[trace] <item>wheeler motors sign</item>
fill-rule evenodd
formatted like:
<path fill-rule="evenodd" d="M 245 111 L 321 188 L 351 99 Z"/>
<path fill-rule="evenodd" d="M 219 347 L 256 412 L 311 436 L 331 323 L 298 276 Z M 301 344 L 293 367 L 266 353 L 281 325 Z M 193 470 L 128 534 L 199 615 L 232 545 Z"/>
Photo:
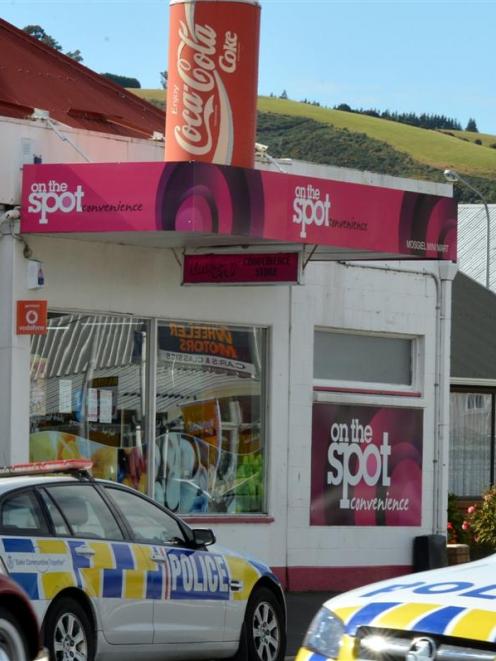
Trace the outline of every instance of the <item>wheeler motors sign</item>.
<path fill-rule="evenodd" d="M 192 233 L 261 239 L 289 244 L 306 244 L 424 259 L 456 260 L 456 203 L 452 198 L 395 189 L 200 162 L 25 165 L 23 172 L 21 231 L 27 233 L 171 232 L 182 235 L 187 246 L 187 235 Z"/>

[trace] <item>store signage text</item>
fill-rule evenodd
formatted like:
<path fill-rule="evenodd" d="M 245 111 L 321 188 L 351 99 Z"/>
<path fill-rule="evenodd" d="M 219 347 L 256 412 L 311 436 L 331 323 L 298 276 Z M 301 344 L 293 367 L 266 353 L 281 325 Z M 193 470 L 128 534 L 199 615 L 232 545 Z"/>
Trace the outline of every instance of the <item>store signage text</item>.
<path fill-rule="evenodd" d="M 309 183 L 306 185 L 296 186 L 294 192 L 293 209 L 294 213 L 292 222 L 301 225 L 300 237 L 304 239 L 307 235 L 307 226 L 314 224 L 319 227 L 323 225 L 328 228 L 330 224 L 330 214 L 331 202 L 328 192 L 323 199 L 319 188 Z"/>
<path fill-rule="evenodd" d="M 391 449 L 388 438 L 388 433 L 384 432 L 382 436 L 382 442 L 379 447 L 373 443 L 373 431 L 370 425 L 361 426 L 359 419 L 352 419 L 351 424 L 341 423 L 333 423 L 330 430 L 331 441 L 328 451 L 328 461 L 330 469 L 327 474 L 327 484 L 332 485 L 342 485 L 342 497 L 340 501 L 340 507 L 344 509 L 354 508 L 355 502 L 351 503 L 349 496 L 349 487 L 357 485 L 363 480 L 367 486 L 390 486 L 391 482 L 388 470 L 388 460 L 391 454 Z M 373 502 L 367 505 L 373 508 Z M 351 470 L 354 462 L 355 469 Z"/>
<path fill-rule="evenodd" d="M 41 335 L 47 333 L 47 300 L 17 300 L 17 307 L 16 335 Z"/>
<path fill-rule="evenodd" d="M 47 182 L 41 183 L 31 183 L 30 192 L 28 198 L 29 205 L 28 209 L 29 213 L 40 213 L 39 224 L 48 224 L 48 215 L 58 211 L 62 213 L 79 213 L 83 211 L 82 201 L 84 196 L 82 185 L 77 185 L 74 191 L 69 190 L 68 184 L 64 182 L 59 182 L 52 179 Z"/>
<path fill-rule="evenodd" d="M 299 278 L 299 255 L 295 252 L 290 253 L 266 253 L 184 255 L 183 284 L 244 284 L 297 283 Z"/>
<path fill-rule="evenodd" d="M 315 402 L 313 406 L 312 435 L 312 449 L 311 502 L 310 525 L 377 525 L 413 526 L 421 523 L 423 434 L 422 411 L 410 408 L 370 406 Z"/>

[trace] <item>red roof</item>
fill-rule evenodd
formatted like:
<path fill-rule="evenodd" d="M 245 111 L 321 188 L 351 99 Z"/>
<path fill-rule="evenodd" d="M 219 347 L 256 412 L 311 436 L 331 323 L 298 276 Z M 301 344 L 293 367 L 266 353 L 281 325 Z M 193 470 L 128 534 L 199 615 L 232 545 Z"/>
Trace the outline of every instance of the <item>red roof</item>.
<path fill-rule="evenodd" d="M 164 133 L 165 113 L 151 104 L 34 38 L 0 18 L 0 115 L 19 118 L 28 118 L 36 107 L 47 110 L 52 118 L 69 126 L 125 136 L 147 138 L 157 131 Z"/>

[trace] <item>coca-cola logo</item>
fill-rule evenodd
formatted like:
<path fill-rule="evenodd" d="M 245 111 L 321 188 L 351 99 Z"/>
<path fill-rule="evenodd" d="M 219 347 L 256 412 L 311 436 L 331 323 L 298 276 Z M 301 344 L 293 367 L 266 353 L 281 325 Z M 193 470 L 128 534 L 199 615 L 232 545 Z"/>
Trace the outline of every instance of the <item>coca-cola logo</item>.
<path fill-rule="evenodd" d="M 179 118 L 173 129 L 175 139 L 182 149 L 193 156 L 203 156 L 210 153 L 214 147 L 219 148 L 213 135 L 213 117 L 218 113 L 218 124 L 220 137 L 219 142 L 223 141 L 222 150 L 232 152 L 232 113 L 228 96 L 222 80 L 221 73 L 232 74 L 237 70 L 239 37 L 235 32 L 226 31 L 220 50 L 217 43 L 217 32 L 209 25 L 196 24 L 192 15 L 186 14 L 186 21 L 179 21 L 177 57 L 176 63 L 179 83 L 174 84 L 170 114 Z"/>

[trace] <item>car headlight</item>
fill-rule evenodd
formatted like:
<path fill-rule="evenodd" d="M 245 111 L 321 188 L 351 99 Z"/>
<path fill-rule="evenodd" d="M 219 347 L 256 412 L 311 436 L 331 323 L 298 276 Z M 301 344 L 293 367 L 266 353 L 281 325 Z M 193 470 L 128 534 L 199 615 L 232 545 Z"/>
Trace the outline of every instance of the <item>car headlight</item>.
<path fill-rule="evenodd" d="M 345 630 L 343 622 L 327 608 L 322 607 L 311 623 L 304 640 L 303 646 L 308 649 L 328 658 L 335 659 L 338 657 L 341 643 Z"/>

